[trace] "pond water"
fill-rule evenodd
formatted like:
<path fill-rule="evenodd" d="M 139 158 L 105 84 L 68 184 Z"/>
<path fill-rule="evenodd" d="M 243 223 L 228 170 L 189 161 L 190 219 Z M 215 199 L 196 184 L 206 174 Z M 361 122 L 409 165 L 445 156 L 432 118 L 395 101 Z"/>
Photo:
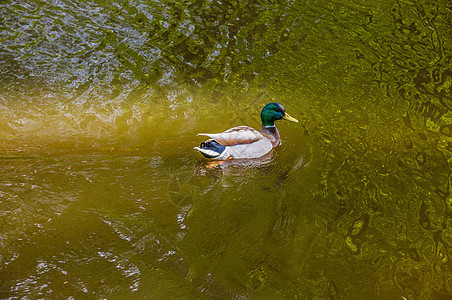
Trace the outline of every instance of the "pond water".
<path fill-rule="evenodd" d="M 344 0 L 156 1 L 134 0 L 121 1 L 9 0 L 0 3 L 0 298 L 46 298 L 97 299 L 101 298 L 198 299 L 450 299 L 452 295 L 452 61 L 452 1 L 396 1 Z M 279 101 L 299 123 L 277 122 L 283 143 L 265 158 L 248 161 L 229 161 L 213 168 L 192 148 L 204 140 L 197 132 L 220 132 L 237 125 L 260 127 L 259 114 L 265 103 Z"/>

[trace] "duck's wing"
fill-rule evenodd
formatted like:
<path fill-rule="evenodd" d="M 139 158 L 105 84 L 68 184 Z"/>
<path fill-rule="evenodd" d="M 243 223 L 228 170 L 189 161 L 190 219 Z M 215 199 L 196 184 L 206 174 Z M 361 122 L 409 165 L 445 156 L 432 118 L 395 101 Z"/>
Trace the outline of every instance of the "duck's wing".
<path fill-rule="evenodd" d="M 225 131 L 221 133 L 212 134 L 206 133 L 201 133 L 197 134 L 207 136 L 216 141 L 222 145 L 227 146 L 232 146 L 242 144 L 249 144 L 254 143 L 262 139 L 266 140 L 267 139 L 262 133 L 255 129 L 251 127 L 247 126 L 238 126 Z"/>
<path fill-rule="evenodd" d="M 272 143 L 269 139 L 263 138 L 265 139 L 260 139 L 256 141 L 249 144 L 239 144 L 232 146 L 226 147 L 226 151 L 228 155 L 232 157 L 237 159 L 244 158 L 257 158 L 262 156 L 270 152 L 273 148 Z"/>

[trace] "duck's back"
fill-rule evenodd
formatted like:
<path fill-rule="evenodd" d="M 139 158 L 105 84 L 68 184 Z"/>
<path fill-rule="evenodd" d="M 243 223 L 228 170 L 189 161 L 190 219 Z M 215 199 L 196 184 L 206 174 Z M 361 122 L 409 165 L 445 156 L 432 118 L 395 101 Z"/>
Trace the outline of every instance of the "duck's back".
<path fill-rule="evenodd" d="M 239 126 L 227 130 L 221 133 L 212 134 L 208 133 L 201 133 L 197 134 L 207 136 L 215 140 L 222 145 L 227 146 L 233 146 L 239 144 L 249 144 L 266 137 L 262 133 L 255 129 L 251 127 L 247 126 Z"/>

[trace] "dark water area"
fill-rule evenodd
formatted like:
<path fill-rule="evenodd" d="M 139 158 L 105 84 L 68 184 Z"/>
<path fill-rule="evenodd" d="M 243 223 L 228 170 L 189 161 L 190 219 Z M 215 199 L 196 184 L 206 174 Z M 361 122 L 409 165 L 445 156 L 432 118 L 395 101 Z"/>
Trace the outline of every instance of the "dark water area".
<path fill-rule="evenodd" d="M 96 299 L 100 298 L 167 299 L 448 299 L 452 298 L 452 111 L 452 1 L 288 1 L 30 1 L 0 1 L 0 299 Z M 299 123 L 277 122 L 283 143 L 268 156 L 250 161 L 230 161 L 212 168 L 193 148 L 203 140 L 199 132 L 220 132 L 240 124 L 260 128 L 259 114 L 264 104 L 279 101 Z"/>

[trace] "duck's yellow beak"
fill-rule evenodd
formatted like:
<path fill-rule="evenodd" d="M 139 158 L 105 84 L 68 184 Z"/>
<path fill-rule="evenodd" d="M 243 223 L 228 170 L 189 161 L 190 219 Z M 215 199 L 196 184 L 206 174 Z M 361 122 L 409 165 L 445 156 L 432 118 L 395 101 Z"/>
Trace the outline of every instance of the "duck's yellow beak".
<path fill-rule="evenodd" d="M 292 117 L 286 113 L 285 113 L 283 117 L 283 119 L 294 122 L 298 122 L 298 120 Z"/>

